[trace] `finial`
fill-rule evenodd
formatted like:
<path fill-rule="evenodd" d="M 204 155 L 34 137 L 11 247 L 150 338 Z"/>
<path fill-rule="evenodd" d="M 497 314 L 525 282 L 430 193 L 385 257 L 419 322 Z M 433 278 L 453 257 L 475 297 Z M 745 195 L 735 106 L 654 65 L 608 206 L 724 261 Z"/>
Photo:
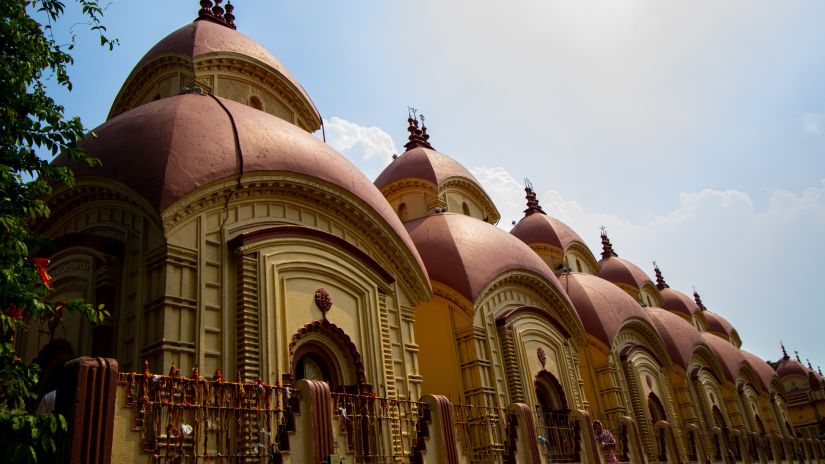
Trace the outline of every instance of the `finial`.
<path fill-rule="evenodd" d="M 212 4 L 212 0 L 201 0 L 200 2 L 201 8 L 198 13 L 198 18 L 203 19 L 212 15 L 212 10 L 211 12 Z"/>
<path fill-rule="evenodd" d="M 234 24 L 235 17 L 233 13 L 234 9 L 234 5 L 227 3 L 225 12 L 221 4 L 223 0 L 201 0 L 199 3 L 201 7 L 198 12 L 198 16 L 195 21 L 204 20 L 208 21 L 228 27 L 232 29 L 236 29 L 235 22 Z"/>
<path fill-rule="evenodd" d="M 211 10 L 214 16 L 220 19 L 223 19 L 224 9 L 219 5 L 221 4 L 223 0 L 215 0 L 214 5 Z"/>
<path fill-rule="evenodd" d="M 795 353 L 795 357 L 797 361 L 797 362 L 801 363 L 801 360 L 799 354 L 797 350 L 795 350 L 794 353 Z"/>
<path fill-rule="evenodd" d="M 432 149 L 434 148 L 428 143 L 429 136 L 426 132 L 426 126 L 422 130 L 419 126 L 418 116 L 417 114 L 418 110 L 413 107 L 408 107 L 408 129 L 409 134 L 408 141 L 404 146 L 407 151 L 417 147 Z M 424 120 L 422 115 L 422 127 Z"/>
<path fill-rule="evenodd" d="M 538 200 L 536 195 L 532 187 L 532 184 L 528 178 L 525 178 L 525 190 L 527 202 L 527 209 L 524 210 L 525 216 L 529 216 L 536 213 L 546 214 L 541 207 Z"/>
<path fill-rule="evenodd" d="M 602 254 L 602 258 L 606 259 L 612 256 L 618 256 L 616 252 L 615 252 L 609 239 L 606 232 L 606 228 L 603 226 L 600 227 L 601 233 L 601 240 L 603 248 Z"/>
<path fill-rule="evenodd" d="M 192 372 L 190 378 L 197 380 L 200 380 L 200 372 L 198 367 L 196 366 L 192 368 Z"/>
<path fill-rule="evenodd" d="M 783 342 L 780 341 L 780 344 L 783 356 L 782 358 L 783 360 L 787 360 L 790 359 Z"/>
<path fill-rule="evenodd" d="M 817 368 L 817 372 L 822 376 L 823 374 L 821 370 L 821 368 L 819 365 Z"/>
<path fill-rule="evenodd" d="M 422 113 L 420 116 L 421 126 L 421 136 L 425 143 L 427 143 L 428 139 L 430 138 L 429 134 L 427 134 L 427 129 L 425 125 L 425 117 Z"/>
<path fill-rule="evenodd" d="M 669 287 L 669 286 L 664 279 L 660 270 L 660 269 L 655 261 L 653 261 L 654 268 L 656 279 L 656 285 L 657 289 L 662 290 Z"/>
<path fill-rule="evenodd" d="M 172 363 L 169 373 L 169 376 L 172 377 L 178 377 L 179 373 L 179 369 Z"/>
<path fill-rule="evenodd" d="M 215 371 L 213 378 L 214 381 L 221 382 L 223 381 L 222 372 L 220 368 L 216 368 Z"/>
<path fill-rule="evenodd" d="M 806 358 L 807 363 L 808 367 L 812 372 L 813 370 L 813 368 L 809 358 Z"/>
<path fill-rule="evenodd" d="M 230 3 L 232 2 L 227 2 L 225 9 L 225 13 L 223 17 L 226 25 L 233 29 L 236 29 L 236 26 L 234 22 L 235 18 L 233 13 L 235 7 Z"/>
<path fill-rule="evenodd" d="M 148 360 L 144 360 L 143 369 L 143 374 L 145 377 L 149 377 L 150 376 L 149 365 Z"/>
<path fill-rule="evenodd" d="M 701 299 L 701 297 L 697 292 L 695 287 L 693 287 L 693 293 L 694 299 L 697 305 L 703 311 L 707 311 L 707 309 L 703 303 Z"/>

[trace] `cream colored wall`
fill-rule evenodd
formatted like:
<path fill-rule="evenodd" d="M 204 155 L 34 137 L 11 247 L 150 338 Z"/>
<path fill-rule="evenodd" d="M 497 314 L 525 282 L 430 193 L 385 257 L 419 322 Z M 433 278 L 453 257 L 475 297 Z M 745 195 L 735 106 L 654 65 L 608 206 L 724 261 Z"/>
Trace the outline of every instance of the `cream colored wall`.
<path fill-rule="evenodd" d="M 142 198 L 118 184 L 101 179 L 80 179 L 75 189 L 58 189 L 49 201 L 53 213 L 51 222 L 45 224 L 38 230 L 53 241 L 70 234 L 79 237 L 101 237 L 123 245 L 123 255 L 115 257 L 104 256 L 102 251 L 80 246 L 56 252 L 50 270 L 57 286 L 53 299 L 82 297 L 94 304 L 94 288 L 99 278 L 105 278 L 118 288 L 115 302 L 107 307 L 114 325 L 116 355 L 122 370 L 136 369 L 146 356 L 142 349 L 150 338 L 153 310 L 153 303 L 161 293 L 159 287 L 162 272 L 156 259 L 164 241 L 160 225 L 160 218 L 149 212 L 151 208 Z M 56 336 L 66 338 L 71 342 L 78 356 L 91 354 L 91 327 L 87 324 L 81 324 L 76 316 L 69 316 L 59 327 Z M 37 346 L 37 330 L 30 330 L 22 341 L 27 356 L 34 354 L 49 341 L 47 336 L 41 336 Z"/>
<path fill-rule="evenodd" d="M 481 220 L 486 216 L 486 212 L 480 207 L 470 198 L 459 191 L 453 190 L 443 192 L 443 196 L 449 212 L 460 214 L 464 214 L 463 209 L 463 205 L 467 205 L 469 216 Z"/>
<path fill-rule="evenodd" d="M 135 107 L 158 99 L 176 95 L 184 88 L 200 87 L 207 93 L 251 106 L 252 97 L 257 98 L 262 104 L 259 109 L 312 132 L 322 124 L 311 103 L 278 71 L 243 57 L 228 52 L 199 57 L 193 62 L 191 57 L 174 54 L 159 56 L 144 65 L 128 78 L 116 99 L 110 117 Z"/>
<path fill-rule="evenodd" d="M 568 409 L 583 409 L 587 407 L 584 392 L 584 383 L 579 374 L 579 353 L 556 327 L 536 315 L 527 314 L 516 316 L 504 326 L 499 329 L 501 343 L 507 359 L 507 349 L 512 349 L 516 363 L 506 362 L 505 369 L 510 389 L 510 402 L 522 402 L 532 405 L 538 404 L 534 383 L 539 373 L 544 369 L 558 380 L 564 391 Z M 537 353 L 541 347 L 546 357 L 546 363 L 543 368 Z M 507 347 L 509 341 L 505 341 L 508 337 L 512 338 L 511 348 Z"/>
<path fill-rule="evenodd" d="M 314 302 L 315 291 L 322 287 L 332 295 L 333 307 L 327 318 L 343 330 L 355 345 L 363 361 L 367 380 L 378 394 L 420 396 L 421 380 L 418 365 L 418 347 L 414 334 L 414 308 L 418 300 L 411 280 L 404 279 L 389 283 L 358 259 L 335 245 L 305 237 L 280 237 L 246 246 L 242 251 L 246 260 L 243 269 L 245 293 L 252 292 L 258 305 L 244 310 L 260 311 L 248 320 L 259 321 L 257 337 L 247 335 L 241 340 L 236 322 L 238 313 L 239 255 L 229 248 L 228 241 L 241 233 L 281 225 L 294 225 L 320 231 L 348 242 L 391 271 L 409 264 L 396 262 L 401 257 L 378 247 L 390 247 L 393 243 L 367 235 L 376 231 L 362 213 L 358 221 L 353 212 L 344 215 L 328 208 L 328 197 L 321 191 L 314 192 L 320 199 L 307 198 L 307 190 L 296 183 L 294 190 L 282 183 L 279 191 L 250 189 L 242 198 L 230 202 L 212 200 L 208 189 L 185 199 L 166 212 L 169 245 L 165 301 L 162 320 L 163 342 L 157 349 L 163 353 L 164 370 L 174 363 L 187 373 L 194 365 L 210 375 L 217 367 L 229 373 L 239 368 L 238 359 L 253 359 L 244 365 L 248 376 L 261 375 L 266 381 L 275 382 L 291 369 L 289 346 L 295 333 L 304 325 L 320 318 L 321 314 Z"/>
<path fill-rule="evenodd" d="M 422 393 L 448 396 L 454 402 L 461 402 L 464 392 L 462 387 L 461 368 L 459 364 L 455 334 L 457 325 L 466 327 L 470 321 L 467 315 L 446 300 L 440 297 L 435 297 L 432 301 L 421 304 L 415 309 L 415 331 L 420 341 L 419 361 L 421 374 L 423 378 Z"/>

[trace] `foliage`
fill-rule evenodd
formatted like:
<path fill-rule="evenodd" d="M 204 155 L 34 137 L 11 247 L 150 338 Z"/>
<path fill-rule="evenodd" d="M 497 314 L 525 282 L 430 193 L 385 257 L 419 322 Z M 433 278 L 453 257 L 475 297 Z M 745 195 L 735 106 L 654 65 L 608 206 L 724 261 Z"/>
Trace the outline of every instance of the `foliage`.
<path fill-rule="evenodd" d="M 78 117 L 66 117 L 64 109 L 47 94 L 47 84 L 51 83 L 72 90 L 67 68 L 71 63 L 75 38 L 73 33 L 68 44 L 58 44 L 53 29 L 65 15 L 65 4 L 59 0 L 0 0 L 0 119 L 0 455 L 9 462 L 45 462 L 55 452 L 57 434 L 68 429 L 65 419 L 58 414 L 36 415 L 31 413 L 38 401 L 35 391 L 39 373 L 38 366 L 20 359 L 15 349 L 14 336 L 29 326 L 58 323 L 65 313 L 77 312 L 93 323 L 99 323 L 108 315 L 102 307 L 95 308 L 80 301 L 53 301 L 50 295 L 50 279 L 46 267 L 48 259 L 34 255 L 45 245 L 43 238 L 30 231 L 31 224 L 49 216 L 49 209 L 45 200 L 54 185 L 73 184 L 72 171 L 64 165 L 51 164 L 49 159 L 61 153 L 71 161 L 93 165 L 96 161 L 86 155 L 78 144 L 85 131 Z M 99 36 L 101 45 L 111 48 L 118 43 L 105 37 L 106 30 L 101 21 L 103 9 L 96 0 L 74 0 L 89 28 Z"/>

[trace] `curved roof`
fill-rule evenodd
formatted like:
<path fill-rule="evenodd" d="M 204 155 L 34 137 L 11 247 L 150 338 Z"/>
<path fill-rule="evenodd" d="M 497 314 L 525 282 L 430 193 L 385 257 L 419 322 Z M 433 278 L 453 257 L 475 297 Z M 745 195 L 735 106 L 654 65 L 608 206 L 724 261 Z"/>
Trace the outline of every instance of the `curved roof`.
<path fill-rule="evenodd" d="M 663 300 L 662 308 L 672 312 L 683 314 L 692 319 L 693 315 L 701 310 L 694 300 L 687 295 L 683 293 L 668 287 L 666 287 L 659 290 Z"/>
<path fill-rule="evenodd" d="M 154 101 L 120 114 L 94 130 L 94 136 L 89 136 L 81 143 L 89 154 L 101 159 L 102 167 L 75 166 L 76 176 L 106 177 L 126 185 L 145 198 L 161 212 L 181 198 L 208 183 L 256 171 L 279 171 L 301 174 L 325 181 L 352 193 L 379 214 L 403 242 L 423 270 L 424 266 L 406 230 L 381 193 L 352 163 L 316 137 L 279 118 L 236 102 L 211 96 L 185 94 Z M 66 159 L 58 156 L 57 163 L 65 163 Z"/>
<path fill-rule="evenodd" d="M 695 346 L 703 341 L 701 333 L 691 324 L 681 317 L 667 310 L 660 308 L 651 307 L 646 309 L 652 321 L 654 326 L 659 333 L 667 348 L 671 359 L 683 368 L 687 369 Z"/>
<path fill-rule="evenodd" d="M 407 222 L 405 225 L 422 258 L 431 279 L 447 286 L 474 302 L 487 285 L 500 274 L 512 270 L 527 270 L 539 275 L 557 289 L 560 297 L 564 299 L 566 294 L 562 289 L 557 278 L 545 263 L 524 243 L 497 227 L 477 219 L 455 213 L 442 213 L 428 216 Z"/>
<path fill-rule="evenodd" d="M 647 283 L 653 284 L 653 282 L 647 274 L 634 264 L 617 256 L 611 256 L 599 261 L 600 270 L 599 277 L 614 283 L 620 283 L 628 285 L 635 288 L 640 289 Z"/>
<path fill-rule="evenodd" d="M 724 334 L 729 338 L 734 330 L 733 326 L 724 318 L 720 315 L 711 311 L 704 311 L 703 314 L 707 324 L 708 331 Z"/>
<path fill-rule="evenodd" d="M 540 243 L 550 245 L 565 250 L 571 242 L 576 242 L 585 243 L 583 239 L 571 228 L 560 220 L 543 213 L 529 214 L 523 218 L 511 229 L 510 233 L 524 242 L 528 244 Z"/>
<path fill-rule="evenodd" d="M 701 335 L 708 346 L 709 346 L 722 366 L 725 373 L 729 380 L 734 381 L 742 363 L 746 362 L 745 358 L 740 350 L 725 340 L 717 336 L 705 333 Z"/>
<path fill-rule="evenodd" d="M 771 385 L 774 379 L 778 378 L 777 372 L 764 360 L 758 356 L 744 350 L 739 350 L 749 364 L 753 369 L 759 378 L 765 391 L 770 391 Z"/>
<path fill-rule="evenodd" d="M 421 147 L 416 147 L 402 154 L 392 161 L 375 180 L 375 184 L 379 189 L 402 178 L 417 178 L 425 180 L 439 186 L 447 179 L 457 177 L 464 178 L 473 183 L 483 192 L 479 182 L 466 168 L 449 156 L 432 149 Z"/>
<path fill-rule="evenodd" d="M 594 275 L 579 273 L 564 273 L 559 278 L 561 285 L 565 289 L 581 319 L 587 332 L 596 337 L 610 347 L 623 323 L 630 318 L 638 318 L 651 323 L 649 316 L 639 303 L 615 285 Z"/>
<path fill-rule="evenodd" d="M 782 378 L 792 375 L 797 375 L 805 377 L 809 376 L 808 375 L 809 369 L 801 364 L 802 363 L 790 358 L 781 360 L 777 369 L 776 372 L 779 377 Z"/>
<path fill-rule="evenodd" d="M 306 92 L 297 80 L 293 77 L 282 63 L 264 47 L 249 37 L 231 28 L 205 20 L 197 20 L 178 29 L 162 39 L 144 55 L 135 67 L 132 74 L 146 63 L 159 56 L 170 53 L 181 54 L 193 58 L 203 57 L 210 54 L 224 54 L 228 53 L 240 55 L 257 61 L 275 70 L 290 82 L 306 100 L 320 119 L 320 115 Z"/>

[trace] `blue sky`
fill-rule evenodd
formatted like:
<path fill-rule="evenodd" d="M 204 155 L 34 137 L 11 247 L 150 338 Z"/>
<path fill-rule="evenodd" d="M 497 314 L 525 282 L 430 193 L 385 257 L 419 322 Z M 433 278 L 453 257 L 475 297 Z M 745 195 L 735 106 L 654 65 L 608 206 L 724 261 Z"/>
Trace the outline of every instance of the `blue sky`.
<path fill-rule="evenodd" d="M 652 274 L 652 260 L 658 261 L 670 286 L 689 294 L 695 285 L 709 308 L 727 317 L 741 333 L 745 348 L 771 360 L 779 356 L 779 339 L 803 357 L 824 365 L 822 290 L 825 286 L 825 82 L 825 2 L 688 1 L 422 0 L 415 2 L 361 1 L 235 0 L 238 29 L 264 45 L 282 61 L 307 90 L 327 122 L 327 140 L 374 178 L 405 142 L 406 106 L 414 105 L 426 115 L 433 145 L 471 169 L 500 207 L 503 229 L 522 216 L 523 203 L 522 178 L 530 177 L 546 211 L 570 224 L 599 254 L 598 226 L 605 225 L 618 253 Z M 72 94 L 58 93 L 58 99 L 90 128 L 102 123 L 121 84 L 136 62 L 156 41 L 196 17 L 197 0 L 114 2 L 107 9 L 105 23 L 122 44 L 111 53 L 94 46 L 96 38 L 75 25 L 78 39 Z"/>

